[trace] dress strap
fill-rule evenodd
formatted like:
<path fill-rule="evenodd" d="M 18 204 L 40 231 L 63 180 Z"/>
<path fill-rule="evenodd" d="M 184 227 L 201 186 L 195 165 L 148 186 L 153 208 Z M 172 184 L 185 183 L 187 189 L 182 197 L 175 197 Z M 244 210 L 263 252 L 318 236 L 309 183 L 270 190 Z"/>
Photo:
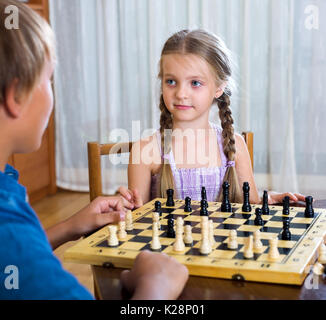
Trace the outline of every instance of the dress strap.
<path fill-rule="evenodd" d="M 164 163 L 165 158 L 167 160 L 168 160 L 172 170 L 175 170 L 176 168 L 175 162 L 172 150 L 167 154 L 163 154 L 163 151 L 161 143 L 161 135 L 159 130 L 156 131 L 156 136 L 160 152 L 161 152 L 161 158 Z"/>

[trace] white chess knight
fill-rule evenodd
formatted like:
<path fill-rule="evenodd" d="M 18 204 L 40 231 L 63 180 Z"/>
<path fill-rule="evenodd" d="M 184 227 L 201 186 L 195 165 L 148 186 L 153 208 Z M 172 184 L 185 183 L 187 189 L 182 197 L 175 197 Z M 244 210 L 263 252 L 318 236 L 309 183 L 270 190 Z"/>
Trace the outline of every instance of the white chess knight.
<path fill-rule="evenodd" d="M 119 245 L 119 241 L 117 235 L 117 226 L 115 225 L 110 225 L 108 226 L 109 234 L 108 244 L 110 247 L 114 247 Z"/>
<path fill-rule="evenodd" d="M 173 250 L 177 252 L 179 252 L 185 250 L 185 245 L 183 239 L 183 225 L 184 223 L 182 218 L 180 217 L 178 217 L 176 223 L 176 234 L 175 241 L 173 246 Z"/>
<path fill-rule="evenodd" d="M 161 245 L 158 234 L 158 224 L 157 222 L 153 222 L 152 229 L 152 236 L 151 249 L 154 250 L 159 250 L 161 249 Z"/>
<path fill-rule="evenodd" d="M 231 249 L 236 249 L 238 248 L 237 235 L 237 231 L 233 229 L 232 228 L 229 232 L 228 244 L 228 248 Z"/>

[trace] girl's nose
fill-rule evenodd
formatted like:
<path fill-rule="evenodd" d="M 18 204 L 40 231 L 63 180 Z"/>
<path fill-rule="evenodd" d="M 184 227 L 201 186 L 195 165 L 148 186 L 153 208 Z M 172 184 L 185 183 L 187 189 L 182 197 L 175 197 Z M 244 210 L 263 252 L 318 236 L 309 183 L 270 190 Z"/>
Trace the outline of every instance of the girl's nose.
<path fill-rule="evenodd" d="M 180 99 L 184 99 L 188 97 L 188 93 L 187 89 L 185 85 L 179 85 L 176 89 L 176 98 Z"/>

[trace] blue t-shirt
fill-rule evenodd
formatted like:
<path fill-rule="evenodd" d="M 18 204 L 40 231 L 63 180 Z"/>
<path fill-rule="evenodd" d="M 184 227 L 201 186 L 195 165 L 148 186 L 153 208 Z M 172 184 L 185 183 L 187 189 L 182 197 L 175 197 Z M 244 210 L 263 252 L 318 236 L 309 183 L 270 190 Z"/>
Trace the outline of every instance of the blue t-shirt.
<path fill-rule="evenodd" d="M 26 200 L 26 189 L 18 183 L 18 173 L 12 166 L 7 165 L 4 173 L 0 171 L 0 299 L 93 299 L 93 297 L 77 280 L 74 276 L 64 270 L 60 262 L 53 253 L 51 246 L 37 216 Z"/>

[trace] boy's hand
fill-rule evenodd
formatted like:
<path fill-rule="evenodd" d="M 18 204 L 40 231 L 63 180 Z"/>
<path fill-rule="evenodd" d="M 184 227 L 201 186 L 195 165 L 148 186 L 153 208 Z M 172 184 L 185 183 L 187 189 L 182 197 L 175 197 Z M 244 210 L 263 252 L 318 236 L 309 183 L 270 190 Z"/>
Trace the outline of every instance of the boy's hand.
<path fill-rule="evenodd" d="M 169 300 L 178 298 L 182 291 L 188 278 L 188 269 L 173 258 L 163 253 L 155 253 L 145 250 L 144 249 L 136 258 L 133 268 L 130 270 L 124 270 L 121 275 L 122 284 L 129 292 L 133 293 L 132 299 L 141 300 L 141 299 L 160 300 Z"/>
<path fill-rule="evenodd" d="M 271 204 L 277 204 L 282 203 L 283 199 L 285 196 L 289 196 L 291 202 L 305 201 L 305 196 L 301 194 L 295 193 L 289 193 L 291 192 L 285 193 L 280 193 L 272 191 L 270 192 L 268 192 L 268 203 Z"/>
<path fill-rule="evenodd" d="M 67 220 L 66 222 L 70 229 L 72 233 L 73 240 L 79 239 L 79 237 L 99 228 L 110 223 L 117 223 L 121 220 L 125 220 L 125 215 L 124 202 L 120 196 L 114 196 L 110 197 L 98 197 L 89 204 Z"/>
<path fill-rule="evenodd" d="M 141 196 L 139 194 L 138 190 L 134 189 L 134 190 L 127 189 L 126 187 L 121 186 L 118 190 L 118 191 L 123 198 L 134 206 L 133 207 L 128 209 L 135 209 L 140 207 L 144 204 L 143 203 Z"/>

